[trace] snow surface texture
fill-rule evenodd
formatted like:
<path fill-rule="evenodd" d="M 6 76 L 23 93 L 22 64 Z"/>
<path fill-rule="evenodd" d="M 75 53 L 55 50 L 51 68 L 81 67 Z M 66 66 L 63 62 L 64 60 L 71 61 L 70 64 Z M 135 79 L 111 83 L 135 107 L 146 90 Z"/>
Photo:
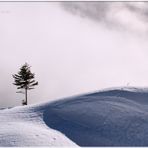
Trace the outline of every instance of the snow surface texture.
<path fill-rule="evenodd" d="M 37 105 L 33 105 L 25 107 L 18 107 L 10 109 L 5 109 L 0 111 L 0 146 L 79 146 L 144 146 L 148 146 L 148 89 L 128 88 L 114 88 L 89 94 L 67 98 L 62 100 Z"/>
<path fill-rule="evenodd" d="M 0 113 L 0 147 L 3 146 L 51 146 L 76 146 L 76 144 L 70 140 L 65 136 L 63 134 L 48 127 L 46 125 L 43 120 L 43 110 L 38 109 L 30 107 L 15 107 L 17 108 L 1 110 Z"/>

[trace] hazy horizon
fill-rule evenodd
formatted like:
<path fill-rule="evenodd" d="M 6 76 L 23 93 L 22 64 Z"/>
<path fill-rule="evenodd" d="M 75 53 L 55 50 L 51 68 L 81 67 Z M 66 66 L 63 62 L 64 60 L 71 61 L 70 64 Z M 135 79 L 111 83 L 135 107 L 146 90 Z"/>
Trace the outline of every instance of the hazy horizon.
<path fill-rule="evenodd" d="M 17 89 L 13 84 L 12 74 L 17 73 L 20 67 L 26 62 L 31 66 L 31 71 L 35 73 L 35 78 L 40 84 L 33 90 L 29 91 L 29 104 L 41 102 L 84 93 L 110 87 L 126 86 L 147 87 L 148 85 L 148 70 L 147 66 L 148 60 L 148 41 L 147 43 L 148 35 L 148 3 L 140 2 L 20 2 L 0 2 L 0 41 L 0 48 L 1 52 L 0 59 L 0 70 L 1 74 L 0 81 L 0 107 L 5 107 L 10 106 L 21 105 L 21 101 L 25 97 L 21 94 L 16 94 Z"/>

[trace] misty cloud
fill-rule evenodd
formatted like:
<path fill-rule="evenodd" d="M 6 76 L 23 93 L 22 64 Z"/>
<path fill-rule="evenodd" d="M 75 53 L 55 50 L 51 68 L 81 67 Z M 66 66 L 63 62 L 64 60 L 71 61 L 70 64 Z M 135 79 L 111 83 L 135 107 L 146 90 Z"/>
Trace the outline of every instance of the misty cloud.
<path fill-rule="evenodd" d="M 148 53 L 147 49 L 148 45 L 147 40 L 147 36 L 137 36 L 137 34 L 145 34 L 147 30 L 147 6 L 142 3 L 121 3 L 107 2 L 103 3 L 97 2 L 70 2 L 38 3 L 34 2 L 30 3 L 16 2 L 1 3 L 0 8 L 0 70 L 0 107 L 20 105 L 24 95 L 14 93 L 17 91 L 16 87 L 12 85 L 13 81 L 12 74 L 16 73 L 22 65 L 26 62 L 32 66 L 31 69 L 36 75 L 36 79 L 40 84 L 33 90 L 29 92 L 29 104 L 34 103 L 52 100 L 69 96 L 93 91 L 108 87 L 129 85 L 143 87 L 148 85 L 148 70 L 147 66 L 148 60 Z"/>
<path fill-rule="evenodd" d="M 73 14 L 78 15 L 82 17 L 86 17 L 91 19 L 92 20 L 99 22 L 107 26 L 108 28 L 124 30 L 140 33 L 147 33 L 148 29 L 148 3 L 144 2 L 64 2 L 66 3 L 61 3 L 64 9 L 72 13 Z"/>
<path fill-rule="evenodd" d="M 73 13 L 74 14 L 81 15 L 79 16 L 85 17 L 87 16 L 93 19 L 97 20 L 102 21 L 106 18 L 107 12 L 109 8 L 109 7 L 108 3 L 100 2 L 64 2 L 66 3 L 61 3 L 62 6 L 67 10 Z"/>

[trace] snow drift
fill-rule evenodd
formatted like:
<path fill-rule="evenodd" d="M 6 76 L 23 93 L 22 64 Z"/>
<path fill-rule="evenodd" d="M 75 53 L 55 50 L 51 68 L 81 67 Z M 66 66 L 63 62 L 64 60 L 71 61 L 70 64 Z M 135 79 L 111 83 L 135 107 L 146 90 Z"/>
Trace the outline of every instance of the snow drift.
<path fill-rule="evenodd" d="M 18 107 L 11 109 L 0 110 L 0 146 L 78 146 L 76 145 L 83 146 L 148 146 L 148 89 L 128 88 L 115 88 L 84 95 L 77 96 L 64 99 L 48 103 L 41 104 L 24 107 Z"/>

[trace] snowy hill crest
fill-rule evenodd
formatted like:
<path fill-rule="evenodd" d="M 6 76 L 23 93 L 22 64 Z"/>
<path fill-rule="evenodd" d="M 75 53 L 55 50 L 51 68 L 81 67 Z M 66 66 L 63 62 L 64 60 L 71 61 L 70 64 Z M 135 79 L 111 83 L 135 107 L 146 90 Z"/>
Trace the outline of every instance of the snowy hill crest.
<path fill-rule="evenodd" d="M 0 146 L 79 146 L 144 146 L 148 146 L 148 89 L 128 88 L 114 88 L 89 94 L 72 97 L 48 103 L 41 104 L 24 107 L 18 107 L 11 109 L 0 110 Z"/>

